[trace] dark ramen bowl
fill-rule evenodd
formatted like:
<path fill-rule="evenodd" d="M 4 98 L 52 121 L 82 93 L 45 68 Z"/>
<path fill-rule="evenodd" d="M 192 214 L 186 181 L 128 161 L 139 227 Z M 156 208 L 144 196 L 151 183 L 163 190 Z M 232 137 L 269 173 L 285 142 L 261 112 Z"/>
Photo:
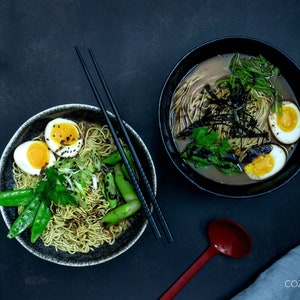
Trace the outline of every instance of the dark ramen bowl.
<path fill-rule="evenodd" d="M 162 139 L 166 150 L 171 160 L 179 171 L 192 183 L 203 190 L 218 196 L 238 198 L 246 198 L 265 194 L 273 191 L 281 187 L 293 179 L 299 171 L 300 144 L 297 144 L 295 150 L 285 166 L 281 171 L 269 179 L 255 182 L 250 184 L 236 185 L 224 184 L 207 178 L 197 172 L 181 158 L 171 133 L 169 116 L 171 103 L 173 95 L 178 85 L 181 81 L 194 67 L 208 59 L 220 55 L 235 53 L 239 53 L 252 56 L 262 55 L 275 66 L 279 68 L 281 73 L 291 88 L 294 94 L 296 99 L 300 99 L 300 70 L 294 62 L 279 50 L 273 46 L 261 41 L 247 38 L 233 37 L 210 41 L 194 49 L 188 53 L 178 62 L 169 75 L 164 85 L 160 96 L 159 105 L 159 123 Z"/>
<path fill-rule="evenodd" d="M 131 224 L 115 241 L 112 245 L 105 244 L 86 254 L 80 253 L 72 254 L 62 251 L 56 251 L 53 246 L 45 247 L 40 238 L 33 245 L 30 241 L 30 233 L 26 231 L 15 239 L 30 252 L 40 258 L 57 264 L 69 266 L 89 266 L 103 263 L 116 257 L 130 248 L 142 235 L 148 223 L 142 211 L 140 211 L 130 218 Z M 12 172 L 13 154 L 15 148 L 20 144 L 37 136 L 44 130 L 47 123 L 51 120 L 58 117 L 68 118 L 78 122 L 83 120 L 103 125 L 105 122 L 104 116 L 99 108 L 92 106 L 80 104 L 67 104 L 50 108 L 35 115 L 25 122 L 17 131 L 13 136 L 6 147 L 1 157 L 0 164 L 0 191 L 13 189 L 14 181 Z M 149 181 L 153 189 L 156 194 L 156 174 L 154 165 L 151 157 L 144 143 L 136 132 L 127 124 L 125 124 L 130 137 L 139 156 L 141 163 L 149 177 Z M 12 225 L 17 216 L 17 209 L 14 207 L 1 207 L 1 213 L 8 228 Z M 114 116 L 110 114 L 112 123 L 118 128 Z"/>

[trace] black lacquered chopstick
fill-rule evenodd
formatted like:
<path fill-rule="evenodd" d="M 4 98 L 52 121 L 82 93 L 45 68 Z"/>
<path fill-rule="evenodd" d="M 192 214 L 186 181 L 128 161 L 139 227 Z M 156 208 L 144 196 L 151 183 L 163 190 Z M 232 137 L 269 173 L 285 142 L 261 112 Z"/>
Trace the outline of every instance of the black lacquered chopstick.
<path fill-rule="evenodd" d="M 135 189 L 140 200 L 145 213 L 151 227 L 156 238 L 161 238 L 161 235 L 153 217 L 140 188 L 126 156 L 123 149 L 116 132 L 107 113 L 107 111 L 101 98 L 97 88 L 93 79 L 78 48 L 79 47 L 75 47 L 76 52 L 84 70 L 90 85 L 103 114 L 109 128 L 118 150 L 122 158 L 126 168 L 129 174 Z"/>
<path fill-rule="evenodd" d="M 114 113 L 118 121 L 125 138 L 125 140 L 132 155 L 138 171 L 142 181 L 151 200 L 154 209 L 164 230 L 164 231 L 169 242 L 173 242 L 174 240 L 173 236 L 168 225 L 164 216 L 161 210 L 154 194 L 146 176 L 142 166 L 134 148 L 131 142 L 130 138 L 128 134 L 122 118 L 116 105 L 111 94 L 107 84 L 105 80 L 100 67 L 97 62 L 96 58 L 91 48 L 89 52 L 100 80 Z"/>
<path fill-rule="evenodd" d="M 136 178 L 125 154 L 122 147 L 114 128 L 107 113 L 106 109 L 97 89 L 94 81 L 89 71 L 79 50 L 78 47 L 75 47 L 76 52 L 84 70 L 93 92 L 100 107 L 102 111 L 108 126 L 118 149 L 134 186 L 142 205 L 147 218 L 154 233 L 156 238 L 160 238 L 161 235 L 146 201 L 140 188 Z M 110 100 L 115 111 L 116 117 L 123 132 L 130 150 L 133 149 L 134 149 L 131 143 L 125 127 L 112 98 L 108 100 Z M 161 212 L 160 220 L 163 219 L 165 224 L 163 226 L 167 236 L 168 241 L 173 241 L 173 237 Z M 94 64 L 96 63 L 95 58 L 90 51 Z M 153 194 L 152 190 L 147 180 L 146 176 L 142 176 L 145 177 L 152 194 Z M 106 83 L 104 87 L 107 95 L 108 91 L 107 93 L 107 86 Z M 135 151 L 133 150 L 133 157 L 136 156 L 137 158 Z M 153 202 L 153 207 L 158 207 L 158 203 L 156 206 Z M 139 170 L 139 173 L 144 173 L 144 172 Z M 100 68 L 97 72 L 99 76 L 99 73 Z M 103 75 L 101 81 L 101 83 L 103 79 Z M 126 136 L 128 137 L 128 142 L 126 137 Z M 167 232 L 165 228 L 168 228 Z"/>

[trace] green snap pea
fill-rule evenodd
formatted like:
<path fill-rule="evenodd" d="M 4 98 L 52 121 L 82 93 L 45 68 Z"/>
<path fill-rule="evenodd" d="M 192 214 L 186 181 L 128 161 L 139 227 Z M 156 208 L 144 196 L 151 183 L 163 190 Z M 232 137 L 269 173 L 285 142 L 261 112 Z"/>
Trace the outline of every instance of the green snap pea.
<path fill-rule="evenodd" d="M 122 157 L 119 151 L 118 150 L 114 152 L 107 157 L 102 160 L 103 163 L 111 165 L 115 165 L 116 164 L 122 160 Z M 133 162 L 133 160 L 130 152 L 128 148 L 127 147 L 123 147 L 123 150 L 126 156 L 129 161 Z"/>
<path fill-rule="evenodd" d="M 35 194 L 33 189 L 29 188 L 30 189 L 12 190 L 4 191 L 0 192 L 0 206 L 17 206 L 28 205 L 32 199 Z"/>
<path fill-rule="evenodd" d="M 121 166 L 122 171 L 124 175 L 127 180 L 131 180 L 130 176 L 124 163 L 122 163 Z M 133 163 L 133 161 L 132 163 L 129 159 L 129 163 L 133 172 L 133 174 L 134 174 L 137 179 L 138 177 L 137 172 L 135 167 Z"/>
<path fill-rule="evenodd" d="M 122 196 L 126 202 L 130 202 L 130 201 L 138 199 L 138 196 L 137 196 L 133 186 L 130 181 L 129 181 L 125 178 L 121 168 L 121 166 L 122 165 L 118 164 L 114 166 L 115 174 L 115 182 L 118 189 Z"/>
<path fill-rule="evenodd" d="M 138 211 L 141 207 L 141 204 L 132 184 L 125 178 L 123 173 L 121 169 L 121 164 L 114 165 L 115 175 L 115 182 L 118 189 L 120 193 L 126 202 L 110 211 L 103 217 L 101 221 L 103 225 L 107 226 L 111 226 L 123 220 L 128 218 Z"/>
<path fill-rule="evenodd" d="M 106 164 L 112 165 L 116 165 L 116 164 L 121 162 L 123 160 L 119 151 L 115 151 L 103 160 L 102 162 Z M 123 147 L 123 150 L 126 156 L 131 168 L 133 171 L 135 176 L 137 176 L 136 168 L 135 167 L 133 158 L 128 148 L 127 147 Z M 130 177 L 124 164 L 124 162 L 121 166 L 124 176 L 129 180 L 130 180 Z"/>
<path fill-rule="evenodd" d="M 17 236 L 29 227 L 33 222 L 39 208 L 41 201 L 41 194 L 36 194 L 29 204 L 27 206 L 25 209 L 18 217 L 14 222 L 11 227 L 7 235 L 8 238 L 13 238 Z"/>
<path fill-rule="evenodd" d="M 111 226 L 119 222 L 128 218 L 138 211 L 140 209 L 141 205 L 140 201 L 138 200 L 134 200 L 136 201 L 131 201 L 121 205 L 117 207 L 109 212 L 103 217 L 101 221 L 103 225 L 107 226 Z"/>
<path fill-rule="evenodd" d="M 130 166 L 136 178 L 138 178 L 138 174 L 136 170 L 133 158 L 129 150 L 126 147 L 125 153 L 128 160 Z M 126 167 L 124 163 L 122 163 L 121 166 L 122 171 L 126 179 L 127 178 L 128 180 L 132 180 L 131 179 L 129 175 Z"/>
<path fill-rule="evenodd" d="M 115 208 L 117 206 L 118 202 L 118 193 L 115 181 L 114 174 L 114 169 L 110 169 L 105 175 L 104 180 L 104 186 L 106 198 L 111 208 Z"/>
<path fill-rule="evenodd" d="M 120 152 L 118 151 L 116 151 L 112 153 L 108 156 L 102 160 L 102 163 L 109 164 L 109 165 L 113 165 L 121 161 L 122 158 Z"/>
<path fill-rule="evenodd" d="M 45 202 L 46 201 L 41 201 L 41 203 L 35 216 L 32 226 L 31 231 L 31 235 L 30 239 L 31 243 L 35 243 L 38 238 L 43 232 L 50 220 L 52 216 L 52 215 L 51 211 L 49 207 Z"/>

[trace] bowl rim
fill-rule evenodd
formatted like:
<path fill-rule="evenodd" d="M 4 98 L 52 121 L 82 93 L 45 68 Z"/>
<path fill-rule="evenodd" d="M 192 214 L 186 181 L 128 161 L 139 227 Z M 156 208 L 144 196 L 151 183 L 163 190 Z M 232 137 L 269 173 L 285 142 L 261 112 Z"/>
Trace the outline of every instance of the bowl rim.
<path fill-rule="evenodd" d="M 63 114 L 70 110 L 81 110 L 101 114 L 101 109 L 95 106 L 84 104 L 70 103 L 61 105 L 54 106 L 41 111 L 35 114 L 25 121 L 15 132 L 5 147 L 0 158 L 0 172 L 1 178 L 4 171 L 4 167 L 9 156 L 12 155 L 13 144 L 21 137 L 23 132 L 25 131 L 37 121 L 52 114 Z M 44 255 L 40 249 L 35 249 L 35 244 L 29 244 L 21 235 L 15 238 L 24 248 L 34 255 L 44 260 L 60 265 L 75 267 L 85 267 L 104 263 L 120 255 L 129 249 L 137 242 L 144 232 L 148 224 L 148 221 L 145 216 L 141 227 L 133 239 L 128 242 L 126 241 L 125 247 L 122 243 L 122 249 L 112 253 L 106 257 L 100 257 L 99 259 L 88 261 L 75 261 L 59 258 L 52 256 Z M 149 179 L 155 196 L 157 192 L 157 177 L 154 163 L 149 151 L 141 137 L 138 134 L 129 124 L 123 121 L 126 128 L 130 136 L 134 138 L 135 142 L 138 143 L 149 165 L 151 180 Z M 9 229 L 12 221 L 8 218 L 7 211 L 8 207 L 0 206 L 0 211 L 5 224 Z M 108 111 L 109 116 L 114 119 L 115 117 L 112 113 Z M 65 255 L 72 255 L 65 252 Z M 2 182 L 0 188 L 2 191 Z M 90 250 L 86 255 L 91 252 Z"/>
<path fill-rule="evenodd" d="M 206 178 L 196 172 L 179 157 L 169 126 L 164 115 L 165 106 L 170 107 L 165 102 L 171 99 L 165 100 L 167 93 L 178 85 L 178 84 L 190 70 L 198 64 L 208 59 L 218 55 L 242 52 L 233 50 L 231 43 L 242 45 L 246 43 L 262 47 L 264 52 L 272 52 L 273 56 L 279 58 L 289 65 L 284 68 L 286 76 L 289 66 L 293 71 L 298 73 L 300 79 L 300 68 L 290 57 L 277 47 L 260 39 L 241 36 L 228 36 L 211 40 L 198 45 L 190 50 L 179 59 L 168 74 L 162 87 L 159 98 L 158 112 L 159 128 L 162 141 L 165 149 L 170 159 L 175 167 L 179 172 L 184 177 L 190 182 L 201 190 L 219 197 L 236 198 L 250 198 L 265 195 L 278 189 L 289 182 L 299 173 L 300 169 L 299 163 L 294 162 L 292 163 L 297 164 L 284 180 L 278 182 L 270 187 L 270 182 L 274 177 L 255 184 L 243 185 L 236 185 L 222 184 Z M 207 56 L 196 63 L 189 63 L 189 60 L 196 60 L 201 54 Z M 249 192 L 244 188 L 251 186 L 252 189 L 255 185 L 255 190 L 253 193 Z M 268 183 L 268 187 L 264 189 L 257 188 L 256 186 Z M 215 48 L 217 48 L 226 45 L 225 49 L 217 53 Z M 254 55 L 250 49 L 242 54 Z M 300 89 L 295 83 L 293 87 L 297 87 L 297 93 L 300 97 Z M 178 83 L 170 87 L 172 80 Z M 243 48 L 246 46 L 234 46 L 237 48 Z M 300 141 L 295 148 L 300 148 Z M 290 86 L 290 81 L 284 76 L 287 81 Z M 259 48 L 255 50 L 260 54 Z M 238 187 L 244 187 L 242 190 Z M 295 158 L 296 155 L 291 156 Z M 295 93 L 294 89 L 291 90 Z"/>

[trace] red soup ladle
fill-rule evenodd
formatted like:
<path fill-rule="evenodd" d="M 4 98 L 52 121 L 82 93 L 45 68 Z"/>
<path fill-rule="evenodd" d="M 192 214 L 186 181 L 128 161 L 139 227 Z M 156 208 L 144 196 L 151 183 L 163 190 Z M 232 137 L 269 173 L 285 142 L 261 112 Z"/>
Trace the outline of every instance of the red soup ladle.
<path fill-rule="evenodd" d="M 252 247 L 252 243 L 251 238 L 248 232 L 239 224 L 233 221 L 226 219 L 218 219 L 212 222 L 211 222 L 208 228 L 208 233 L 210 241 L 210 245 L 202 255 L 193 263 L 171 287 L 164 293 L 160 300 L 169 300 L 173 298 L 191 279 L 206 263 L 211 258 L 216 254 L 223 254 L 235 258 L 241 258 L 247 255 L 250 251 Z"/>

